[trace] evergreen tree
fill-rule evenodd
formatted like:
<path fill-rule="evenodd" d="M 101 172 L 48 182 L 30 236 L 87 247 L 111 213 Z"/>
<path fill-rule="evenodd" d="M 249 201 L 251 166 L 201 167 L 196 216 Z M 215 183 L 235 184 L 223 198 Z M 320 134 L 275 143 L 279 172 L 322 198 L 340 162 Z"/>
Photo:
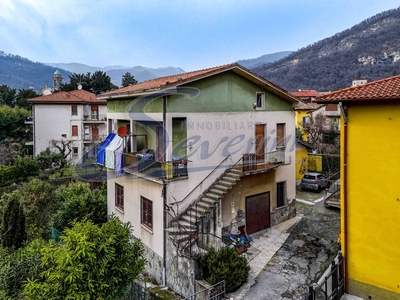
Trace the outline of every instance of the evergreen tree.
<path fill-rule="evenodd" d="M 19 199 L 19 195 L 20 195 L 18 191 L 14 191 L 13 193 L 3 195 L 2 200 L 6 203 L 3 214 L 2 219 L 1 234 L 1 238 L 3 247 L 9 248 L 13 248 L 17 249 L 21 247 L 26 238 L 25 223 L 25 216 L 21 205 Z"/>
<path fill-rule="evenodd" d="M 137 84 L 138 82 L 130 72 L 126 72 L 122 77 L 122 82 L 121 87 L 128 87 L 126 86 Z"/>

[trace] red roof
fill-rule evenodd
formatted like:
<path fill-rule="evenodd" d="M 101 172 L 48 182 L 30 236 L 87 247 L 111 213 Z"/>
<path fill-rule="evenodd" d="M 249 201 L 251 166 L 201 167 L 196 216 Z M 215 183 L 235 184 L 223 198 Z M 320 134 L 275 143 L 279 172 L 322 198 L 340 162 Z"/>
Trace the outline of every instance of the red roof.
<path fill-rule="evenodd" d="M 176 87 L 183 84 L 226 71 L 231 70 L 250 80 L 254 81 L 277 94 L 292 102 L 297 103 L 298 99 L 285 90 L 262 77 L 254 73 L 237 63 L 233 63 L 190 72 L 179 74 L 162 77 L 142 82 L 134 85 L 103 93 L 97 96 L 100 99 L 107 99 L 113 97 L 126 97 L 143 93 L 151 92 L 169 88 Z"/>
<path fill-rule="evenodd" d="M 311 111 L 319 109 L 322 105 L 323 104 L 318 104 L 313 102 L 307 103 L 305 103 L 301 101 L 299 101 L 295 107 L 294 109 L 297 110 L 309 110 Z"/>
<path fill-rule="evenodd" d="M 337 109 L 338 105 L 336 104 L 330 103 L 326 105 L 325 110 L 326 111 L 337 111 Z"/>
<path fill-rule="evenodd" d="M 343 89 L 320 96 L 318 102 L 321 103 L 327 102 L 354 101 L 363 101 L 386 100 L 400 100 L 400 75 L 394 76 L 351 87 Z"/>
<path fill-rule="evenodd" d="M 320 94 L 315 90 L 298 90 L 300 91 L 296 91 L 290 92 L 291 94 L 296 96 L 299 97 L 316 97 Z"/>
<path fill-rule="evenodd" d="M 95 94 L 88 92 L 84 90 L 72 90 L 74 91 L 64 92 L 65 91 L 56 92 L 52 94 L 28 99 L 31 103 L 58 103 L 56 104 L 63 103 L 84 103 L 88 102 L 91 103 L 106 104 L 106 101 L 97 99 Z"/>

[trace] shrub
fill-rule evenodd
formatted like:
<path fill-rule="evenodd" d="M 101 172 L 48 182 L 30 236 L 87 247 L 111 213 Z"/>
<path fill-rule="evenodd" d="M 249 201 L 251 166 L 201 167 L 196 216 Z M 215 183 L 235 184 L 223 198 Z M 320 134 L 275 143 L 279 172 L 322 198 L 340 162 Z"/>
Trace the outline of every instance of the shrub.
<path fill-rule="evenodd" d="M 44 242 L 40 240 L 36 240 L 31 243 L 27 244 L 24 248 L 20 248 L 15 251 L 11 251 L 4 248 L 0 247 L 0 299 L 24 299 L 22 294 L 24 282 L 29 278 L 31 280 L 40 279 L 39 275 L 42 271 L 40 249 Z"/>
<path fill-rule="evenodd" d="M 200 264 L 202 268 L 204 277 L 207 282 L 213 285 L 225 279 L 225 284 L 226 292 L 231 292 L 237 290 L 242 284 L 246 282 L 249 274 L 250 268 L 247 264 L 247 261 L 245 257 L 239 255 L 235 250 L 228 247 L 224 247 L 216 251 L 213 247 L 204 255 L 200 259 Z"/>
<path fill-rule="evenodd" d="M 128 284 L 134 280 L 143 270 L 145 266 L 144 249 L 139 239 L 132 243 L 130 238 L 132 227 L 129 223 L 122 223 L 114 214 L 109 221 L 100 226 L 96 225 L 91 221 L 79 222 L 74 223 L 71 229 L 66 229 L 58 244 L 50 242 L 41 248 L 42 271 L 39 280 L 29 278 L 24 286 L 24 293 L 27 299 L 120 299 L 125 295 Z"/>

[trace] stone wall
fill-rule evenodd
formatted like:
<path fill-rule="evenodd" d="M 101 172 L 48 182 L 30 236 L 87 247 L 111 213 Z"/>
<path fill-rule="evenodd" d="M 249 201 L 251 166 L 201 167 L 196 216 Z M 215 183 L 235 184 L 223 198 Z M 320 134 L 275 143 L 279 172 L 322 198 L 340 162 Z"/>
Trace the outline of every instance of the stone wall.
<path fill-rule="evenodd" d="M 161 257 L 154 252 L 148 247 L 143 244 L 144 248 L 145 248 L 144 255 L 147 261 L 146 268 L 145 266 L 144 274 L 155 280 L 158 284 L 162 285 L 162 272 L 163 262 Z"/>
<path fill-rule="evenodd" d="M 196 261 L 178 255 L 177 248 L 173 243 L 171 237 L 167 235 L 166 244 L 166 285 L 179 294 L 185 297 L 187 297 L 193 294 L 195 290 L 194 286 L 196 271 Z"/>
<path fill-rule="evenodd" d="M 279 224 L 280 223 L 290 219 L 296 216 L 296 205 L 295 207 L 296 200 L 292 199 L 287 206 L 282 207 L 278 208 L 271 212 L 270 219 L 270 226 L 272 227 Z"/>

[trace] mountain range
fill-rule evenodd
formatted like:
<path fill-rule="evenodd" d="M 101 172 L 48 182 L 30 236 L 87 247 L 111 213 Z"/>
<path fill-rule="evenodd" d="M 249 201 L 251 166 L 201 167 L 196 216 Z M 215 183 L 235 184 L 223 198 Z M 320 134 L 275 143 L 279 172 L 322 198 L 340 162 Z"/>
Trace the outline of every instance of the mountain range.
<path fill-rule="evenodd" d="M 354 78 L 366 78 L 371 81 L 400 74 L 400 6 L 399 8 L 383 12 L 365 20 L 351 28 L 296 51 L 278 61 L 251 68 L 254 72 L 289 91 L 300 89 L 313 89 L 319 91 L 330 91 L 350 86 Z"/>
<path fill-rule="evenodd" d="M 330 91 L 350 86 L 353 79 L 366 77 L 370 81 L 400 74 L 400 6 L 399 8 L 380 13 L 344 31 L 310 45 L 295 52 L 285 51 L 264 55 L 253 59 L 239 60 L 238 62 L 261 76 L 289 91 L 301 89 L 314 89 L 318 91 Z M 16 89 L 33 88 L 39 91 L 47 84 L 52 87 L 52 76 L 57 67 L 67 83 L 70 73 L 93 73 L 99 70 L 107 73 L 115 85 L 120 86 L 123 74 L 130 72 L 139 82 L 159 77 L 182 73 L 186 72 L 178 67 L 152 68 L 140 66 L 133 67 L 121 66 L 96 67 L 77 63 L 47 63 L 33 62 L 26 58 L 0 51 L 0 85 L 4 84 Z"/>
<path fill-rule="evenodd" d="M 122 76 L 128 72 L 132 75 L 140 82 L 160 77 L 183 73 L 186 71 L 178 67 L 168 67 L 152 68 L 139 66 L 131 67 L 123 66 L 119 65 L 102 67 L 96 67 L 78 63 L 45 63 L 48 65 L 53 67 L 57 67 L 68 71 L 72 73 L 82 74 L 83 73 L 85 74 L 89 72 L 93 73 L 96 71 L 102 71 L 107 73 L 111 78 L 112 83 L 117 86 L 121 85 Z"/>

